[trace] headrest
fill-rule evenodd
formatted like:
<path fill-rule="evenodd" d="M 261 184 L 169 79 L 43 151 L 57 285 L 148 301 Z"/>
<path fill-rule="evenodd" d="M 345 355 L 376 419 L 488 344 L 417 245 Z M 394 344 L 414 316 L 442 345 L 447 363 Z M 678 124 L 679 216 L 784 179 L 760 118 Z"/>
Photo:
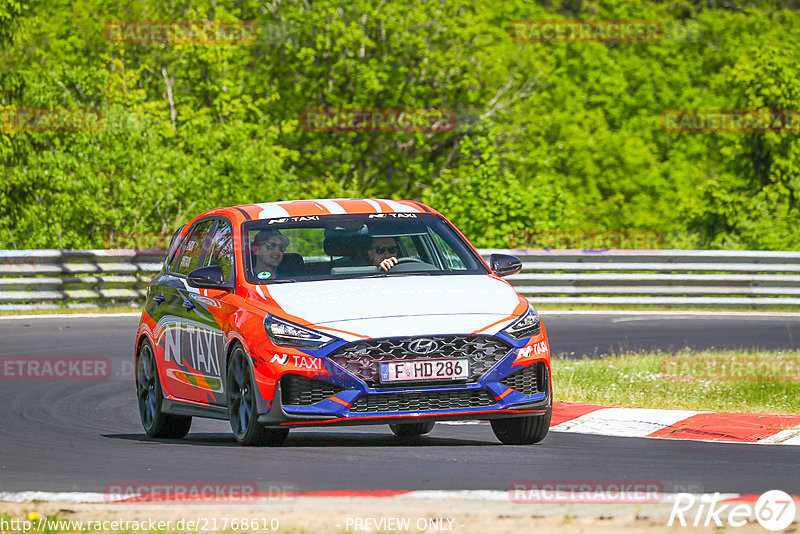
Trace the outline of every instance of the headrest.
<path fill-rule="evenodd" d="M 323 248 L 326 255 L 333 256 L 355 256 L 365 253 L 371 242 L 371 237 L 368 235 L 356 235 L 350 234 L 348 235 L 332 235 L 325 238 L 323 244 Z"/>
<path fill-rule="evenodd" d="M 278 266 L 277 272 L 282 275 L 292 275 L 297 276 L 303 274 L 304 260 L 301 254 L 295 253 L 285 253 L 280 264 Z"/>
<path fill-rule="evenodd" d="M 294 266 L 300 266 L 304 265 L 304 260 L 301 254 L 297 253 L 285 253 L 281 261 L 280 266 L 285 266 L 289 267 Z"/>

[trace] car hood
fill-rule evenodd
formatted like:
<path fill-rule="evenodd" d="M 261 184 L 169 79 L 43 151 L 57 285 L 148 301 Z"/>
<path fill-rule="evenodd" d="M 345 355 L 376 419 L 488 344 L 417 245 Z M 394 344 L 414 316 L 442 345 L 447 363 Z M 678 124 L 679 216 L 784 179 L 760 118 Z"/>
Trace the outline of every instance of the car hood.
<path fill-rule="evenodd" d="M 336 280 L 270 285 L 269 292 L 279 306 L 290 315 L 302 318 L 316 325 L 348 332 L 358 336 L 379 337 L 474 332 L 494 325 L 496 331 L 504 326 L 519 304 L 519 297 L 510 285 L 487 275 L 447 275 L 425 276 L 410 275 L 381 278 L 368 278 L 345 280 Z"/>

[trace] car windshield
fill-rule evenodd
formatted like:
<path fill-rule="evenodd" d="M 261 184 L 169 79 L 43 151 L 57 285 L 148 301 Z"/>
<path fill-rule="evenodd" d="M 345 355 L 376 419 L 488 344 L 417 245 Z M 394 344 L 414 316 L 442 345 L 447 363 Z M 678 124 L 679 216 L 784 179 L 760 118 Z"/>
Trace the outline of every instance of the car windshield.
<path fill-rule="evenodd" d="M 379 214 L 306 216 L 244 222 L 242 229 L 245 273 L 250 283 L 266 283 L 385 276 L 457 274 L 485 274 L 489 272 L 481 260 L 452 227 L 439 217 L 431 214 L 401 213 Z M 381 262 L 392 257 L 389 269 L 380 268 Z"/>

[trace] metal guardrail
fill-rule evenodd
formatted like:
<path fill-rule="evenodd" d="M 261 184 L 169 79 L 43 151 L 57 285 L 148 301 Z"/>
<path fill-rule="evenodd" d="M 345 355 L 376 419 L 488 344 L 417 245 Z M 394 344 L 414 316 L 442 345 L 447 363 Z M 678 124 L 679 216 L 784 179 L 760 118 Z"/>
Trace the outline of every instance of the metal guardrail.
<path fill-rule="evenodd" d="M 2 250 L 0 254 L 0 310 L 20 310 L 47 309 L 63 307 L 76 308 L 97 308 L 113 305 L 139 306 L 143 301 L 149 281 L 161 267 L 165 252 L 159 251 L 105 250 L 66 251 L 54 250 Z"/>
<path fill-rule="evenodd" d="M 535 303 L 562 304 L 670 305 L 701 305 L 751 307 L 776 306 L 800 306 L 800 252 L 693 250 L 558 250 L 554 249 L 512 250 L 480 250 L 485 259 L 494 252 L 516 255 L 524 262 L 521 273 L 508 277 L 515 289 Z"/>
<path fill-rule="evenodd" d="M 487 259 L 493 253 L 514 254 L 523 261 L 522 273 L 507 278 L 518 291 L 535 303 L 558 304 L 681 305 L 710 305 L 727 307 L 800 306 L 800 252 L 649 250 L 595 250 L 483 249 L 480 253 Z M 75 308 L 99 308 L 112 305 L 141 306 L 149 279 L 160 269 L 164 252 L 158 251 L 108 250 L 65 251 L 53 250 L 0 251 L 0 310 L 26 310 L 64 307 Z"/>

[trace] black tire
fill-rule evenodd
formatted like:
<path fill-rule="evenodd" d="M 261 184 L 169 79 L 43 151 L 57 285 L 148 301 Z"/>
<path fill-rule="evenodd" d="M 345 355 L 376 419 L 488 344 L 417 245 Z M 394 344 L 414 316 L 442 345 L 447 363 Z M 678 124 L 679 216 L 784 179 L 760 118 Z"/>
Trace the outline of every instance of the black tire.
<path fill-rule="evenodd" d="M 426 434 L 432 431 L 435 425 L 435 421 L 422 421 L 424 422 L 389 424 L 390 428 L 393 433 L 398 436 L 403 437 L 418 436 Z"/>
<path fill-rule="evenodd" d="M 241 444 L 247 446 L 279 446 L 284 442 L 289 433 L 289 429 L 276 429 L 266 428 L 258 422 L 258 414 L 255 408 L 255 389 L 250 359 L 240 345 L 234 349 L 229 362 L 227 376 L 227 389 L 229 420 L 235 439 Z"/>
<path fill-rule="evenodd" d="M 179 439 L 185 437 L 189 432 L 192 421 L 192 417 L 167 414 L 162 412 L 163 393 L 161 387 L 154 353 L 148 340 L 144 340 L 139 347 L 136 362 L 136 374 L 137 396 L 140 416 L 144 429 L 148 436 L 155 438 Z"/>
<path fill-rule="evenodd" d="M 525 445 L 537 443 L 543 440 L 546 436 L 549 429 L 551 417 L 551 407 L 548 407 L 545 414 L 541 415 L 496 419 L 491 421 L 492 429 L 495 435 L 503 444 L 512 445 Z"/>

